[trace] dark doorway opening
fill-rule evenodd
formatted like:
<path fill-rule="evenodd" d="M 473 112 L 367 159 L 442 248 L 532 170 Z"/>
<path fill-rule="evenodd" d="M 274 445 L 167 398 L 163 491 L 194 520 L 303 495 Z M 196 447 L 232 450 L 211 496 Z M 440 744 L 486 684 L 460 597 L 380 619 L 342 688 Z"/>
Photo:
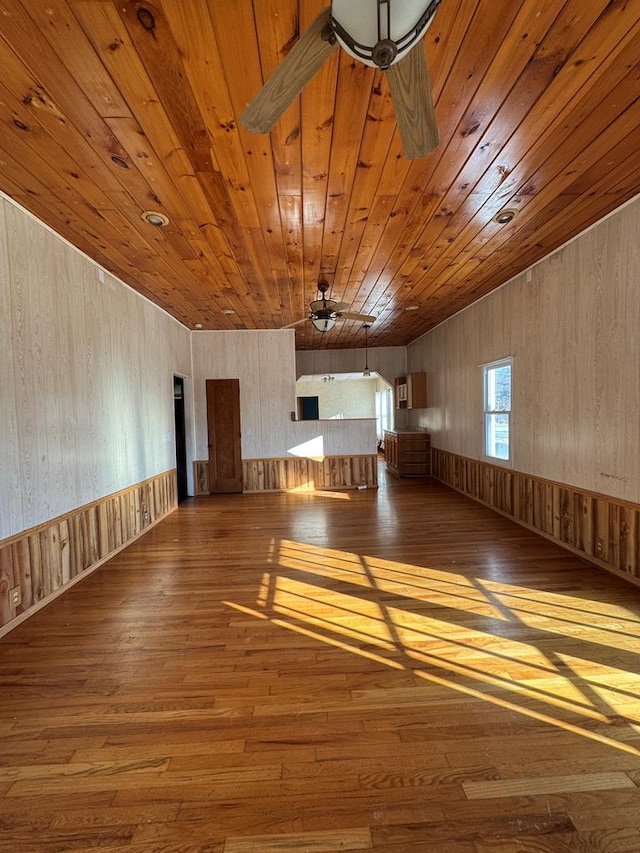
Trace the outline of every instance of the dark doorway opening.
<path fill-rule="evenodd" d="M 183 377 L 174 376 L 174 405 L 175 427 L 176 460 L 177 480 L 177 500 L 179 504 L 188 498 L 187 479 L 187 465 L 186 442 L 184 384 Z"/>
<path fill-rule="evenodd" d="M 297 397 L 298 419 L 301 420 L 319 420 L 319 396 L 301 396 Z"/>

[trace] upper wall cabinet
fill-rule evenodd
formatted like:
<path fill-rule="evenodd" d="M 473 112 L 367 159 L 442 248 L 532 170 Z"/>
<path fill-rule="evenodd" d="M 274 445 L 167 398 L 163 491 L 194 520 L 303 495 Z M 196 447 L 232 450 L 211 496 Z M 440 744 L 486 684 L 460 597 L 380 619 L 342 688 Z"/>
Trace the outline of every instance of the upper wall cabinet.
<path fill-rule="evenodd" d="M 394 383 L 395 407 L 401 409 L 415 409 L 427 407 L 427 377 L 426 372 L 418 372 L 396 378 Z"/>

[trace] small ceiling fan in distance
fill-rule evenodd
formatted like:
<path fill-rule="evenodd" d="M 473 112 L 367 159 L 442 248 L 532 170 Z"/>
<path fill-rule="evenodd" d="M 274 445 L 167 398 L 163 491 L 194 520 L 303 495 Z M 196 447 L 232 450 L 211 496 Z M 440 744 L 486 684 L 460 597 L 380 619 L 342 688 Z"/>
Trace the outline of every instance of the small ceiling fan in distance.
<path fill-rule="evenodd" d="M 331 6 L 324 9 L 298 40 L 243 113 L 239 121 L 251 132 L 268 133 L 304 87 L 320 69 L 339 44 L 347 53 L 366 64 L 386 72 L 405 156 L 409 159 L 421 158 L 438 146 L 439 138 L 423 38 L 434 17 L 441 0 L 333 0 Z"/>
<path fill-rule="evenodd" d="M 326 298 L 326 293 L 329 288 L 328 282 L 318 282 L 318 288 L 321 298 L 313 301 L 309 304 L 310 314 L 306 317 L 283 327 L 288 328 L 310 321 L 317 330 L 324 333 L 330 330 L 338 320 L 353 320 L 369 324 L 373 323 L 377 317 L 349 312 L 350 305 Z"/>

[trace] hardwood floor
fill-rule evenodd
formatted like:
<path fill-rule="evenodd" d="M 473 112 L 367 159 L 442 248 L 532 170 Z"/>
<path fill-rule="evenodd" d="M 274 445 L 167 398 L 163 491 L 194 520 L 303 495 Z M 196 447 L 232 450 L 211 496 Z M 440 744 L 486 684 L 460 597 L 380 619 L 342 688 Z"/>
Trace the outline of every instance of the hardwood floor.
<path fill-rule="evenodd" d="M 391 480 L 375 492 L 211 497 L 189 502 L 127 550 L 0 641 L 0 852 L 108 851 L 191 853 L 326 853 L 369 850 L 390 853 L 640 853 L 640 592 L 436 482 Z"/>

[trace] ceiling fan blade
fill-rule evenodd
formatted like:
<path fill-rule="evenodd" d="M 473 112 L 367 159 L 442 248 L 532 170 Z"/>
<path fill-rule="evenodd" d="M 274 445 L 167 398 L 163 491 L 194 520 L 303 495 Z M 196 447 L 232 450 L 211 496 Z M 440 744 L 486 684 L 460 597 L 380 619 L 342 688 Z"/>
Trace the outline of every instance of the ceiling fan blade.
<path fill-rule="evenodd" d="M 310 319 L 306 317 L 289 324 L 288 324 L 279 328 L 283 329 L 290 328 L 306 322 Z"/>
<path fill-rule="evenodd" d="M 423 40 L 420 40 L 405 57 L 389 67 L 387 71 L 389 85 L 404 153 L 408 160 L 425 156 L 439 145 L 439 136 Z"/>
<path fill-rule="evenodd" d="M 342 312 L 338 315 L 338 319 L 342 319 L 359 321 L 363 323 L 372 323 L 378 318 L 374 316 L 353 313 L 347 312 Z"/>
<path fill-rule="evenodd" d="M 323 31 L 330 18 L 331 8 L 327 7 L 318 16 L 306 31 L 301 34 L 298 40 L 240 117 L 241 122 L 250 132 L 265 133 L 269 131 L 305 86 L 317 72 L 337 47 L 337 42 L 331 43 L 322 38 Z"/>
<path fill-rule="evenodd" d="M 337 302 L 332 305 L 333 310 L 337 312 L 342 312 L 351 308 L 351 303 Z"/>

